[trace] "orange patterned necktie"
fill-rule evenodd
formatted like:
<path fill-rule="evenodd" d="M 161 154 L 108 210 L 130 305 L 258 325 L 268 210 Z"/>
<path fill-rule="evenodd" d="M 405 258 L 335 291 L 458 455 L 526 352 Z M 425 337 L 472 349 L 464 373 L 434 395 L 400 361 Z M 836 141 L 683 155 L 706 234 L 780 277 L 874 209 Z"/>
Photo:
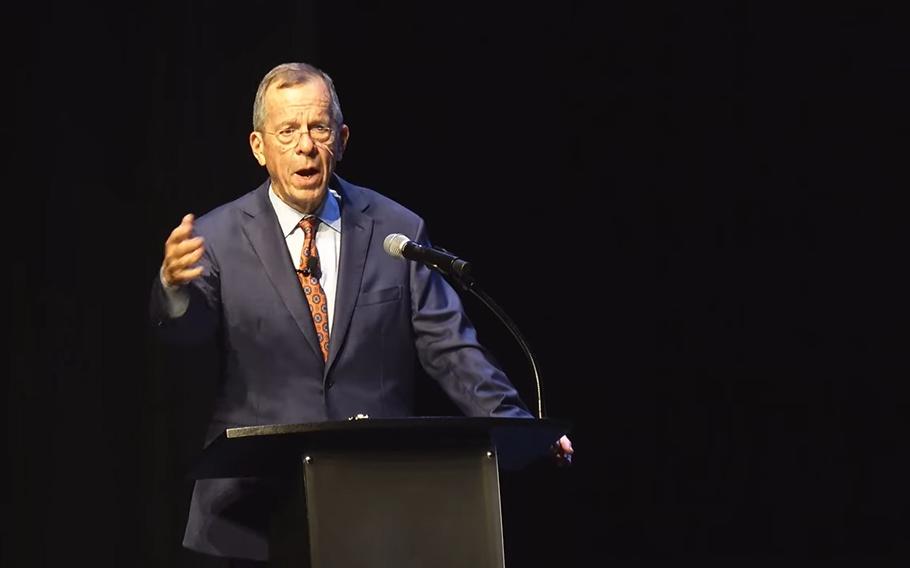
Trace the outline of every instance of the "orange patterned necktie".
<path fill-rule="evenodd" d="M 304 242 L 301 254 L 300 264 L 297 275 L 307 300 L 310 310 L 324 361 L 327 361 L 329 345 L 329 328 L 327 302 L 325 294 L 319 281 L 320 273 L 318 253 L 315 244 L 315 234 L 319 219 L 314 216 L 308 216 L 300 220 L 299 225 L 304 232 Z"/>

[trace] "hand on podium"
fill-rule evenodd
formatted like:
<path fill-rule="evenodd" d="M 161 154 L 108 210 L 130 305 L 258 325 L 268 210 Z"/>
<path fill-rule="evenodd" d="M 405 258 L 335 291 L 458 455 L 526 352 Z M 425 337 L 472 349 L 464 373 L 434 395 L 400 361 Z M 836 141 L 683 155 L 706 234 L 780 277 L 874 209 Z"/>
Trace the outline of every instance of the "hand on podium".
<path fill-rule="evenodd" d="M 571 465 L 574 452 L 571 442 L 567 436 L 562 436 L 552 447 L 552 451 L 554 458 L 559 466 L 566 466 Z"/>

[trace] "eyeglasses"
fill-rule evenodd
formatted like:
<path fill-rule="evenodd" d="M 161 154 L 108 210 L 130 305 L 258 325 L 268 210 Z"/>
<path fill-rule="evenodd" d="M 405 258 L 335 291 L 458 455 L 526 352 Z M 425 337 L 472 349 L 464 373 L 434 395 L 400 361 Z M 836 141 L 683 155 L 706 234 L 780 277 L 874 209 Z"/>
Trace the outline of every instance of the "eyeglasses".
<path fill-rule="evenodd" d="M 335 133 L 334 129 L 327 125 L 323 124 L 317 124 L 305 128 L 293 126 L 286 127 L 276 132 L 264 131 L 266 133 L 274 135 L 279 142 L 284 145 L 295 145 L 299 144 L 301 137 L 306 132 L 314 143 L 329 144 L 334 140 Z"/>

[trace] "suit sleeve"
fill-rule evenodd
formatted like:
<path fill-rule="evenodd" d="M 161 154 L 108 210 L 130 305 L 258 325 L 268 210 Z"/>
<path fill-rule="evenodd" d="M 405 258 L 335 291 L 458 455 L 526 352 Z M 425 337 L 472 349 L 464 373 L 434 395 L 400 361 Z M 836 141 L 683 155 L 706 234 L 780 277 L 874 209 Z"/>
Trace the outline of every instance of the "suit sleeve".
<path fill-rule="evenodd" d="M 477 340 L 475 329 L 465 313 L 458 294 L 442 276 L 417 261 L 410 265 L 410 286 L 412 306 L 412 321 L 419 361 L 427 373 L 438 382 L 451 400 L 468 416 L 534 418 L 503 371 L 494 364 L 488 352 Z M 416 241 L 429 244 L 424 224 L 420 222 Z"/>

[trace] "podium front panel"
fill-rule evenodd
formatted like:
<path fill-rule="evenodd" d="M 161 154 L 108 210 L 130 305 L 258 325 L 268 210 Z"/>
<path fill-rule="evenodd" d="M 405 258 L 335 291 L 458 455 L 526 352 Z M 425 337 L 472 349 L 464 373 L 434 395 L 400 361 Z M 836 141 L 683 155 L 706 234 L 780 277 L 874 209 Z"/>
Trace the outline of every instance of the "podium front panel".
<path fill-rule="evenodd" d="M 430 566 L 437 568 L 503 568 L 504 560 L 497 457 L 487 444 L 473 447 L 435 449 L 363 451 L 354 454 L 345 451 L 317 450 L 308 453 L 304 461 L 304 481 L 312 568 L 344 567 L 349 568 L 423 568 Z"/>

